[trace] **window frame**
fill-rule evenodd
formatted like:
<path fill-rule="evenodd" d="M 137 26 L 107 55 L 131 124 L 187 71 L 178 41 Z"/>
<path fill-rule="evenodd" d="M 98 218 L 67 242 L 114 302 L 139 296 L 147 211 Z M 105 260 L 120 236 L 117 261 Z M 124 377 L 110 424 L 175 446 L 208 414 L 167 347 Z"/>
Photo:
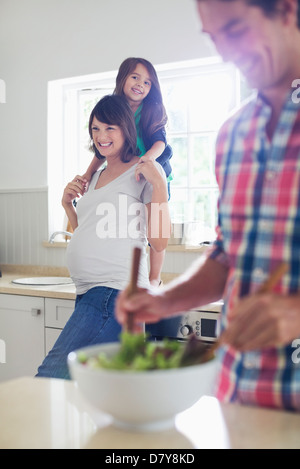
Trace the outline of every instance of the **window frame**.
<path fill-rule="evenodd" d="M 117 70 L 102 73 L 52 81 L 48 83 L 48 211 L 48 229 L 49 235 L 55 231 L 66 229 L 67 221 L 64 210 L 61 205 L 61 200 L 63 189 L 68 181 L 75 176 L 77 169 L 73 170 L 74 160 L 77 168 L 79 164 L 80 144 L 80 136 L 78 131 L 79 111 L 79 97 L 81 92 L 114 89 Z M 162 89 L 171 81 L 182 80 L 183 77 L 195 77 L 213 72 L 230 72 L 235 81 L 235 92 L 233 109 L 241 103 L 241 80 L 239 72 L 232 64 L 224 63 L 218 56 L 200 59 L 164 64 L 155 66 Z M 174 186 L 174 190 L 188 191 L 197 190 L 201 192 L 209 190 L 217 211 L 216 196 L 212 194 L 217 190 L 216 182 L 210 186 L 206 185 L 179 187 Z M 186 134 L 186 132 L 178 132 L 172 133 L 167 125 L 167 140 L 177 135 Z M 187 167 L 189 172 L 192 173 L 192 166 L 189 162 L 190 151 L 187 152 L 188 162 Z M 188 143 L 193 133 L 189 132 Z M 171 202 L 172 200 L 172 181 L 171 183 Z M 216 221 L 216 212 L 212 216 Z M 204 130 L 203 135 L 209 131 Z M 86 170 L 89 164 L 87 160 Z"/>

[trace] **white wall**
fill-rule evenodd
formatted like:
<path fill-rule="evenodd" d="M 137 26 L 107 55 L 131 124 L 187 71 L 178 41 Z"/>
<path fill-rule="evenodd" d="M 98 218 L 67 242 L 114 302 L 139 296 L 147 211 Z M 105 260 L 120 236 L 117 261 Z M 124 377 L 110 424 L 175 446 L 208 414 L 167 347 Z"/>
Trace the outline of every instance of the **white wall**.
<path fill-rule="evenodd" d="M 6 104 L 0 104 L 0 203 L 1 206 L 1 190 L 5 195 L 5 201 L 9 191 L 25 189 L 38 189 L 37 194 L 47 186 L 47 82 L 51 80 L 118 69 L 121 62 L 128 56 L 143 56 L 156 65 L 164 63 L 193 59 L 213 55 L 214 51 L 201 35 L 194 0 L 13 0 L 0 0 L 0 79 L 4 80 L 6 85 Z M 10 257 L 7 252 L 7 246 L 0 242 L 0 262 L 17 263 L 18 259 Z M 0 232 L 5 229 L 6 238 L 10 239 L 13 225 L 8 217 L 6 221 L 0 219 Z M 29 249 L 34 251 L 35 246 L 29 245 Z"/>

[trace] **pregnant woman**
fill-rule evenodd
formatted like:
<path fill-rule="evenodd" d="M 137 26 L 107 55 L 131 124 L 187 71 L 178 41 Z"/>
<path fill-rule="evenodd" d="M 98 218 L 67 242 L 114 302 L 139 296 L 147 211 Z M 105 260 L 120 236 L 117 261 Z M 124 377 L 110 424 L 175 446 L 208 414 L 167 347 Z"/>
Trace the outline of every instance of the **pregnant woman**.
<path fill-rule="evenodd" d="M 71 351 L 85 346 L 118 340 L 121 329 L 115 318 L 115 301 L 119 291 L 125 288 L 129 281 L 132 252 L 135 246 L 142 247 L 139 286 L 149 288 L 149 281 L 146 250 L 148 243 L 159 252 L 166 248 L 170 231 L 170 222 L 166 176 L 161 166 L 153 160 L 143 161 L 138 157 L 137 136 L 133 113 L 124 97 L 113 95 L 102 98 L 92 111 L 89 122 L 89 131 L 94 153 L 98 153 L 106 159 L 106 165 L 94 174 L 86 192 L 86 180 L 80 176 L 76 176 L 65 188 L 62 199 L 62 203 L 74 232 L 67 251 L 68 268 L 76 287 L 76 300 L 74 312 L 51 350 L 39 368 L 36 376 L 69 379 L 67 356 Z M 76 197 L 80 197 L 75 209 L 73 202 Z"/>

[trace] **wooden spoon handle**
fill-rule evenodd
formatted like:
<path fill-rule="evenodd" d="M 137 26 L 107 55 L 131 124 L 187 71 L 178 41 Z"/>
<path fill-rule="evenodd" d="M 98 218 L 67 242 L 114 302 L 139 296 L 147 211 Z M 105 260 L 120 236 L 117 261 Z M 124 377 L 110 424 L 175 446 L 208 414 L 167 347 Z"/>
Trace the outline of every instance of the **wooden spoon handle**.
<path fill-rule="evenodd" d="M 285 273 L 288 271 L 288 264 L 283 262 L 277 267 L 263 284 L 259 287 L 258 292 L 258 293 L 262 293 L 271 292 L 272 290 Z"/>
<path fill-rule="evenodd" d="M 283 262 L 273 271 L 267 279 L 259 288 L 257 293 L 261 294 L 264 293 L 271 292 L 277 283 L 283 276 L 288 270 L 289 267 L 288 264 Z M 212 355 L 217 349 L 221 344 L 220 338 L 215 341 L 207 353 L 207 355 L 213 356 Z"/>
<path fill-rule="evenodd" d="M 128 294 L 128 296 L 130 296 L 137 292 L 137 284 L 139 272 L 140 259 L 141 255 L 141 250 L 139 247 L 135 247 L 133 251 L 132 263 L 131 270 L 131 275 L 129 284 L 127 288 Z"/>
<path fill-rule="evenodd" d="M 141 250 L 139 247 L 135 247 L 133 253 L 132 261 L 131 274 L 130 280 L 129 284 L 127 288 L 128 296 L 129 297 L 135 293 L 137 292 L 137 284 L 139 272 L 140 260 L 141 254 Z M 133 319 L 134 313 L 128 313 L 126 325 L 126 330 L 131 333 L 133 332 L 134 328 L 134 321 Z"/>

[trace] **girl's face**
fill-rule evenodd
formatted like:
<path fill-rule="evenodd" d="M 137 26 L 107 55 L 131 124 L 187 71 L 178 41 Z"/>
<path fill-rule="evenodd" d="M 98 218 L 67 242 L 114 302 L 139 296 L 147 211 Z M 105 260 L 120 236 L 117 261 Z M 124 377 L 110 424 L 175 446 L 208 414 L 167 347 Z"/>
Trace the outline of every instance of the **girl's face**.
<path fill-rule="evenodd" d="M 116 125 L 111 125 L 98 121 L 96 117 L 93 118 L 91 129 L 92 131 L 92 137 L 94 144 L 101 155 L 107 158 L 120 157 L 124 146 L 125 141 L 122 129 Z"/>
<path fill-rule="evenodd" d="M 133 111 L 137 111 L 136 110 L 149 93 L 151 89 L 151 82 L 148 71 L 146 67 L 139 62 L 133 72 L 129 74 L 125 82 L 123 90 L 124 94 L 130 105 Z"/>

